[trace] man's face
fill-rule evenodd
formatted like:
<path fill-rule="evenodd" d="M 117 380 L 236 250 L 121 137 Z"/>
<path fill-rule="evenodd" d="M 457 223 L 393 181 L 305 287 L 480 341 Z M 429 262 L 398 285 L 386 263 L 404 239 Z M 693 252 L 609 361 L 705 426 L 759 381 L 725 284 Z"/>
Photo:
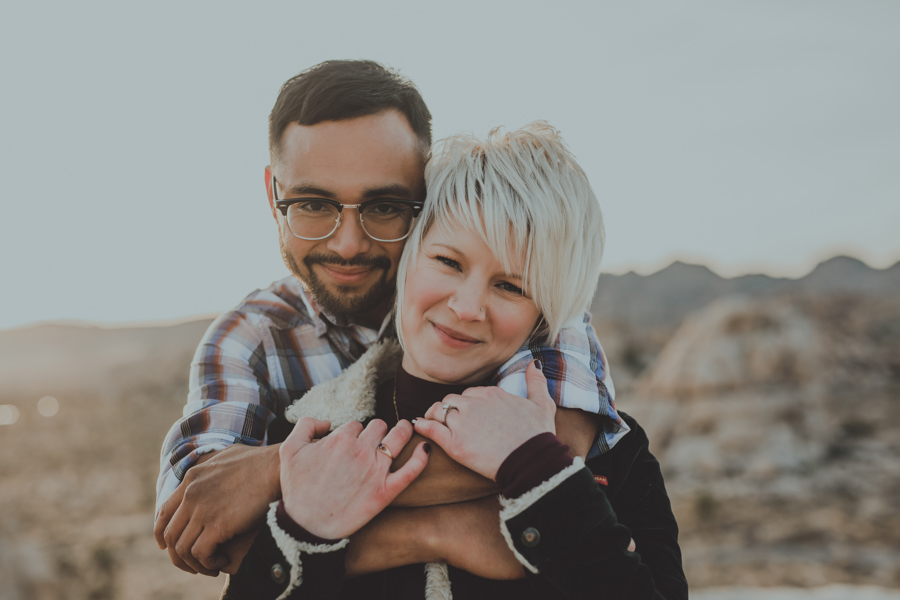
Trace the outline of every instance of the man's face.
<path fill-rule="evenodd" d="M 357 322 L 378 323 L 392 306 L 396 271 L 404 242 L 377 242 L 368 237 L 360 224 L 357 209 L 344 209 L 339 228 L 328 239 L 312 241 L 298 239 L 289 230 L 282 215 L 274 206 L 271 174 L 277 181 L 279 199 L 300 198 L 327 198 L 352 205 L 379 198 L 424 200 L 423 162 L 417 139 L 405 117 L 398 111 L 388 110 L 377 114 L 341 121 L 329 121 L 307 126 L 291 123 L 283 133 L 280 162 L 266 169 L 266 184 L 273 215 L 278 223 L 282 256 L 291 272 L 305 284 L 321 307 L 337 315 L 353 316 Z"/>

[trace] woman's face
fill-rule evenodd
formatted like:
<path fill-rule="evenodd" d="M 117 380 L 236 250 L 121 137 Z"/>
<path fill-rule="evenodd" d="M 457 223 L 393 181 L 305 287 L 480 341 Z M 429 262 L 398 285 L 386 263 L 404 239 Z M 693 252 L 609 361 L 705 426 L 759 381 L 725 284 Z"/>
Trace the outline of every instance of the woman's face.
<path fill-rule="evenodd" d="M 532 331 L 539 317 L 539 310 L 531 298 L 523 293 L 521 275 L 506 272 L 499 261 L 477 235 L 464 227 L 451 222 L 450 227 L 432 226 L 424 238 L 417 259 L 406 275 L 401 324 L 406 349 L 402 367 L 411 374 L 432 381 L 447 383 L 474 383 L 489 376 L 521 347 Z"/>

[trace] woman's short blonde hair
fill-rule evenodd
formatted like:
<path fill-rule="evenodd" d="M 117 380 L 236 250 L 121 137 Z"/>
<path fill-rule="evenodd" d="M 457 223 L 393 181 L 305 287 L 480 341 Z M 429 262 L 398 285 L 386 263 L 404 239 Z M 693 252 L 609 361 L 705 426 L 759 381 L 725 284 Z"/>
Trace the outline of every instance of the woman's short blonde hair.
<path fill-rule="evenodd" d="M 423 238 L 434 224 L 458 224 L 479 235 L 508 272 L 521 272 L 525 288 L 541 312 L 543 322 L 532 341 L 546 344 L 555 339 L 564 323 L 583 314 L 588 309 L 598 282 L 605 235 L 600 206 L 586 175 L 566 146 L 557 130 L 545 122 L 538 121 L 513 132 L 503 133 L 498 128 L 491 131 L 485 141 L 470 135 L 457 135 L 438 142 L 426 167 L 427 200 L 402 255 L 398 268 L 397 321 L 399 329 L 406 275 L 417 259 Z"/>

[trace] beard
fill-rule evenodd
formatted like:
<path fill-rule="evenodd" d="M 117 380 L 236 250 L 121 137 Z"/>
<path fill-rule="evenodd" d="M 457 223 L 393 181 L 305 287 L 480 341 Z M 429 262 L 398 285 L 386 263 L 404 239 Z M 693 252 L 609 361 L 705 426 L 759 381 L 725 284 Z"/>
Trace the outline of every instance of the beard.
<path fill-rule="evenodd" d="M 293 275 L 302 282 L 321 308 L 337 317 L 352 320 L 354 316 L 371 310 L 395 294 L 394 282 L 387 279 L 391 264 L 391 260 L 384 256 L 358 256 L 348 261 L 334 255 L 320 254 L 310 254 L 304 257 L 302 261 L 307 270 L 301 270 L 297 262 L 282 242 L 280 246 L 283 260 Z M 328 264 L 347 267 L 363 266 L 381 269 L 381 277 L 367 289 L 362 289 L 352 286 L 337 286 L 330 288 L 320 280 L 311 267 L 316 264 Z"/>

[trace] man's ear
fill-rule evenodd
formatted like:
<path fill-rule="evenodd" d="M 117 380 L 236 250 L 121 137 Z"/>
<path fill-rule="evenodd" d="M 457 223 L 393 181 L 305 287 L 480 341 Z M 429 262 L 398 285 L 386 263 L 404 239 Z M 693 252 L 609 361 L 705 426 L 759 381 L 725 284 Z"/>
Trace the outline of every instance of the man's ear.
<path fill-rule="evenodd" d="M 272 185 L 273 181 L 271 166 L 265 166 L 265 183 L 269 205 L 274 219 L 278 222 L 278 215 L 274 203 L 274 198 Z"/>

